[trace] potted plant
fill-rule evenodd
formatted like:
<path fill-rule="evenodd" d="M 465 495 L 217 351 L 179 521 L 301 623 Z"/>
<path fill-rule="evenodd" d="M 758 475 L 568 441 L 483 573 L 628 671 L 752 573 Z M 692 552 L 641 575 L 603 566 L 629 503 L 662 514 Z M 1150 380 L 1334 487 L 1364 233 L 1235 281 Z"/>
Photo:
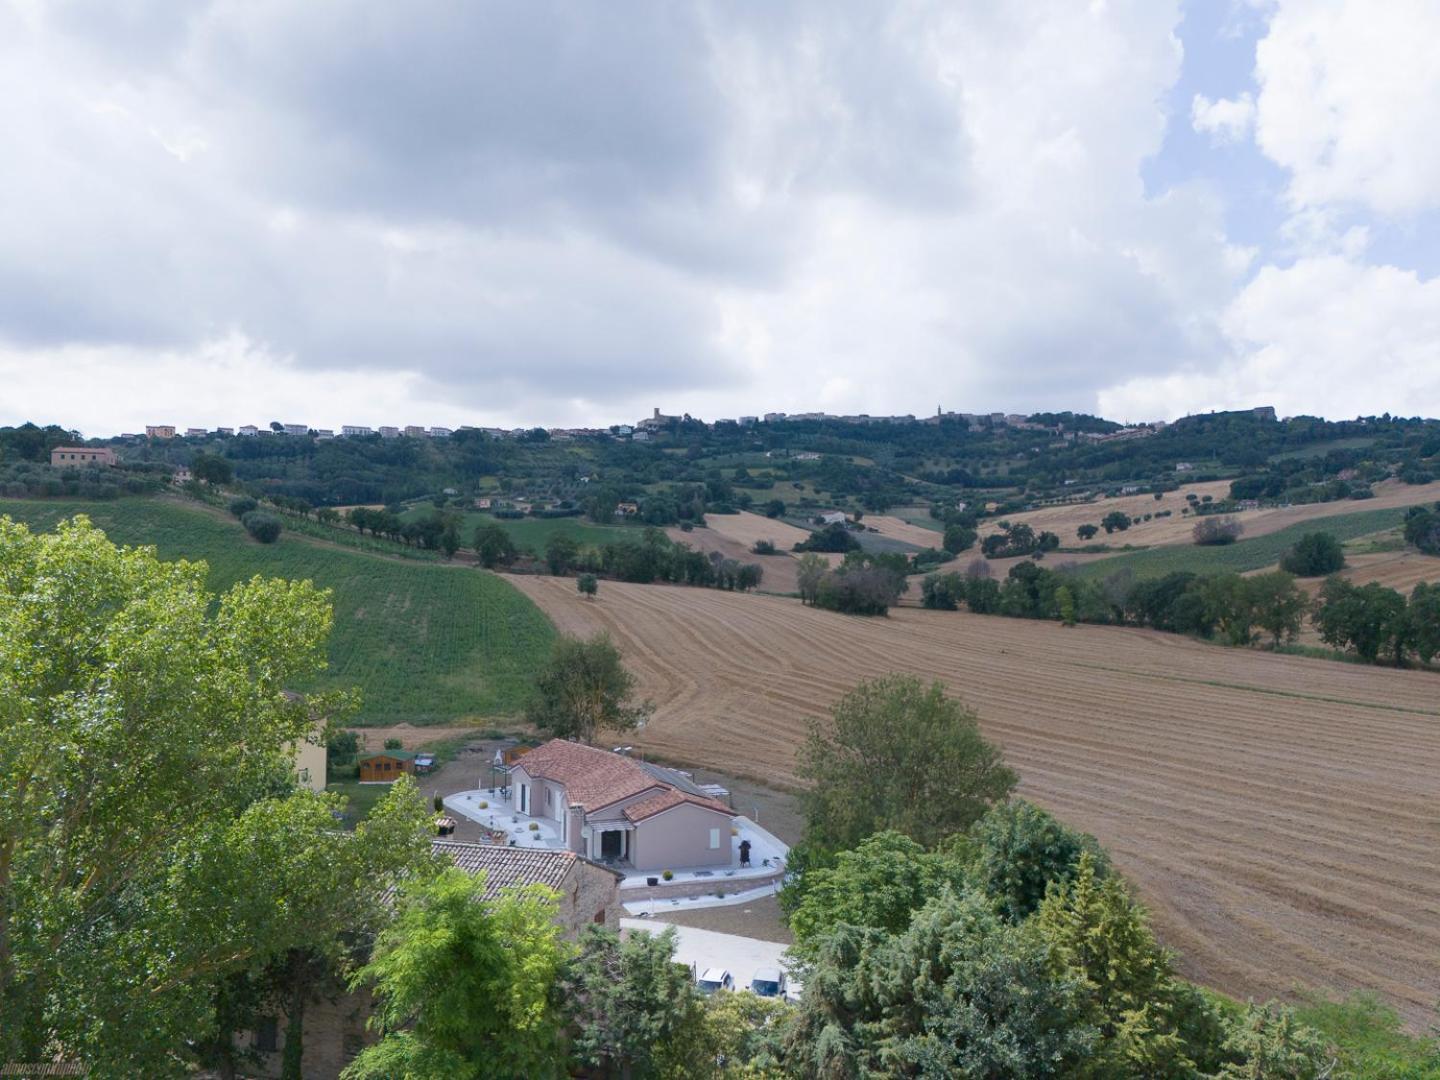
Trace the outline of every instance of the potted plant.
<path fill-rule="evenodd" d="M 666 868 L 662 873 L 663 879 L 668 882 L 672 880 L 674 876 L 673 872 Z"/>

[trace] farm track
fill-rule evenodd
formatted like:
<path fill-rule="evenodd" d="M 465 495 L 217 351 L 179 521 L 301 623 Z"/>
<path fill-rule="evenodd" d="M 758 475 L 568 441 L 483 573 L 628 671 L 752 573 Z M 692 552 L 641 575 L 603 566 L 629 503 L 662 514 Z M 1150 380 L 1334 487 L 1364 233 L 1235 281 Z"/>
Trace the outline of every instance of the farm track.
<path fill-rule="evenodd" d="M 794 785 L 793 757 L 808 718 L 819 716 L 859 679 L 898 669 L 940 679 L 978 711 L 984 728 L 1021 775 L 1021 792 L 1102 841 L 1148 903 L 1163 941 L 1180 951 L 1184 973 L 1237 996 L 1284 995 L 1299 984 L 1383 993 L 1417 1027 L 1429 1020 L 1440 985 L 1440 677 L 1217 647 L 1151 631 L 1053 624 L 907 609 L 870 621 L 817 611 L 780 598 L 604 582 L 597 603 L 579 601 L 569 580 L 511 578 L 566 632 L 610 631 L 658 709 L 638 743 L 665 758 L 717 767 L 780 785 Z"/>

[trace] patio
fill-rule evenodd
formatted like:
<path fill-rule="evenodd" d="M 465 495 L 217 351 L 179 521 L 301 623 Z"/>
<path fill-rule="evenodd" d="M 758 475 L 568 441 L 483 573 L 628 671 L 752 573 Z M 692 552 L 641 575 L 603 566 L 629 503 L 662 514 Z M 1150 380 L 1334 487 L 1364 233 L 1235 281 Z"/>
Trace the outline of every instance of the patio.
<path fill-rule="evenodd" d="M 667 880 L 659 870 L 636 871 L 619 862 L 606 863 L 625 875 L 620 885 L 621 890 L 648 890 L 652 878 L 668 892 L 686 886 L 707 892 L 723 892 L 728 896 L 748 889 L 747 881 L 774 880 L 783 869 L 788 853 L 788 846 L 745 816 L 733 818 L 731 842 L 732 859 L 729 866 L 691 867 L 669 867 L 671 877 Z M 456 793 L 443 799 L 447 811 L 474 821 L 491 834 L 494 842 L 566 850 L 566 845 L 560 838 L 554 821 L 513 812 L 506 789 L 479 789 Z M 739 850 L 743 840 L 750 840 L 750 866 L 740 867 Z"/>

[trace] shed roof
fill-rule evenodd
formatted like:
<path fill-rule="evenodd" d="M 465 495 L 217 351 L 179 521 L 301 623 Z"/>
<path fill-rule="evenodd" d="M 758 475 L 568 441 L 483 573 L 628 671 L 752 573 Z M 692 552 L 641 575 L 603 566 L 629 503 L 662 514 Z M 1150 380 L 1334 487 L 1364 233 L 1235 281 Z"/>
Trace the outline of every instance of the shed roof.
<path fill-rule="evenodd" d="M 385 757 L 393 758 L 399 760 L 412 760 L 417 756 L 416 752 L 403 750 L 393 750 L 387 749 L 359 755 L 358 760 L 362 761 Z"/>

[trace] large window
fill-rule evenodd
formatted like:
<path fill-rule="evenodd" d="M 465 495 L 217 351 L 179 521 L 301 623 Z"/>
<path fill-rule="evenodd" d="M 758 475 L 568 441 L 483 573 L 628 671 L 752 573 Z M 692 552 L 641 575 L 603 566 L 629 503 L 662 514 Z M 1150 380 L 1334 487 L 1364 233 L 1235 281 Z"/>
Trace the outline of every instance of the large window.
<path fill-rule="evenodd" d="M 709 848 L 712 850 L 718 850 L 720 846 L 721 829 L 717 828 L 712 828 L 709 833 Z"/>

